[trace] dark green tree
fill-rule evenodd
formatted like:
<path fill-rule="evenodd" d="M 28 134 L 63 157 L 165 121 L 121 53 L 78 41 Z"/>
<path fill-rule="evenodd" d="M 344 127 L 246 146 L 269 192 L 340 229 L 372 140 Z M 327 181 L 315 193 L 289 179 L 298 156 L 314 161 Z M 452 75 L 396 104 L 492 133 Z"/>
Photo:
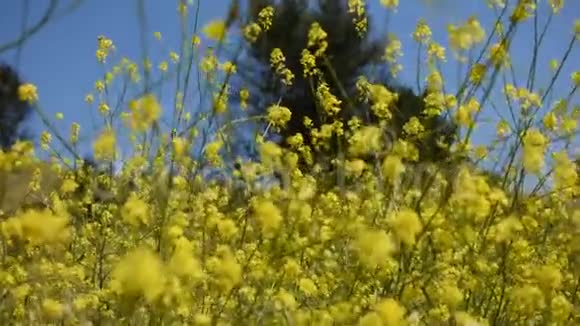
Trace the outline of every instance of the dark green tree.
<path fill-rule="evenodd" d="M 21 83 L 18 73 L 11 67 L 5 64 L 0 64 L 0 148 L 5 149 L 10 148 L 17 140 L 28 137 L 23 130 L 22 125 L 31 114 L 31 108 L 28 103 L 19 99 L 18 93 L 18 89 Z"/>
<path fill-rule="evenodd" d="M 235 86 L 248 88 L 251 95 L 249 115 L 264 115 L 271 104 L 278 103 L 291 109 L 292 116 L 286 128 L 277 132 L 278 139 L 284 139 L 298 133 L 302 133 L 306 144 L 311 145 L 309 130 L 304 124 L 304 117 L 310 117 L 315 128 L 332 121 L 320 111 L 317 97 L 314 91 L 321 80 L 327 83 L 332 93 L 342 101 L 342 109 L 339 118 L 346 122 L 352 116 L 359 116 L 367 123 L 376 123 L 379 119 L 372 113 L 367 104 L 358 101 L 356 82 L 360 76 L 364 76 L 370 81 L 384 85 L 399 95 L 389 129 L 389 134 L 400 137 L 403 131 L 403 125 L 412 117 L 418 117 L 427 130 L 427 135 L 416 143 L 422 161 L 441 161 L 448 157 L 448 150 L 436 145 L 440 139 L 449 144 L 454 140 L 455 126 L 443 117 L 429 118 L 422 115 L 425 94 L 417 95 L 410 88 L 402 86 L 392 79 L 383 57 L 386 44 L 386 37 L 373 38 L 370 33 L 360 35 L 353 23 L 353 16 L 348 11 L 346 0 L 318 0 L 314 1 L 300 0 L 248 0 L 248 9 L 242 16 L 244 22 L 257 21 L 259 12 L 267 6 L 274 6 L 275 14 L 270 30 L 260 35 L 256 42 L 246 42 L 241 60 L 238 61 L 238 74 L 234 80 Z M 313 22 L 318 22 L 327 34 L 328 47 L 325 54 L 327 59 L 317 63 L 321 71 L 320 78 L 305 78 L 302 73 L 303 69 L 301 62 L 302 51 L 306 47 L 308 32 Z M 286 59 L 285 65 L 296 75 L 290 88 L 283 84 L 270 66 L 270 54 L 275 47 L 281 49 Z M 334 139 L 334 146 L 322 155 L 326 157 L 336 157 L 339 139 Z"/>

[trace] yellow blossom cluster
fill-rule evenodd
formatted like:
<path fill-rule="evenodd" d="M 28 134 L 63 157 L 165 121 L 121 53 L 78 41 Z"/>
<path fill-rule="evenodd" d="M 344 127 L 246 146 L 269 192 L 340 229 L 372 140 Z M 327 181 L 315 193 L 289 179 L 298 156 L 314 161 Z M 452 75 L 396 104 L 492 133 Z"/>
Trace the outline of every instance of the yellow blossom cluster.
<path fill-rule="evenodd" d="M 484 45 L 485 31 L 475 16 L 448 28 L 448 44 L 435 43 L 436 34 L 422 18 L 411 36 L 418 44 L 420 64 L 427 65 L 426 75 L 417 66 L 417 83 L 426 82 L 417 115 L 401 120 L 406 108 L 397 89 L 361 76 L 339 97 L 333 93 L 342 86 L 325 77 L 331 30 L 323 30 L 320 23 L 309 24 L 303 50 L 292 66 L 279 48 L 268 49 L 267 65 L 280 77 L 289 96 L 296 83 L 309 81 L 319 117 L 303 116 L 300 107 L 287 107 L 273 99 L 252 98 L 252 103 L 266 103 L 262 116 L 237 118 L 229 107 L 235 90 L 245 111 L 250 101 L 250 85 L 237 88 L 227 80 L 238 71 L 237 60 L 222 60 L 220 50 L 232 21 L 212 20 L 202 30 L 210 43 L 206 52 L 201 54 L 198 35 L 185 35 L 193 52 L 171 50 L 164 60 L 135 63 L 124 57 L 98 80 L 84 100 L 102 113 L 101 131 L 89 138 L 96 166 L 83 163 L 77 156 L 85 138 L 76 122 L 61 135 L 62 114 L 56 114 L 57 124 L 48 123 L 38 142 L 49 162 L 36 158 L 33 142 L 20 141 L 0 151 L 0 324 L 45 325 L 386 325 L 571 325 L 580 324 L 580 260 L 579 161 L 573 152 L 580 109 L 573 101 L 580 77 L 577 72 L 561 74 L 567 54 L 548 77 L 555 81 L 542 86 L 539 78 L 518 83 L 507 69 L 512 48 L 501 27 L 508 22 L 507 33 L 544 9 L 550 16 L 562 11 L 564 1 L 488 1 L 489 6 L 504 18 Z M 443 160 L 426 160 L 423 152 L 440 142 L 431 139 L 433 119 L 451 118 L 458 130 L 456 140 Z M 255 20 L 240 28 L 246 42 L 255 42 L 272 27 L 276 5 L 257 9 Z M 171 78 L 170 63 L 179 71 L 171 111 L 161 111 L 162 90 L 150 84 L 156 77 Z M 367 1 L 348 0 L 345 8 L 360 36 L 367 32 Z M 455 89 L 444 65 L 447 49 L 471 57 L 458 63 L 465 74 Z M 393 34 L 386 40 L 382 59 L 400 69 L 402 42 Z M 237 157 L 235 128 L 239 126 L 253 138 L 251 158 Z M 182 66 L 189 59 L 207 88 L 196 95 Z M 39 99 L 34 84 L 22 84 L 17 91 L 19 100 L 34 103 Z M 112 40 L 100 36 L 96 57 L 104 64 L 114 46 Z M 189 9 L 202 1 L 179 1 L 179 19 L 190 24 Z M 489 122 L 496 125 L 495 133 L 482 140 L 472 136 L 477 128 Z M 134 100 L 113 97 L 118 82 L 126 89 L 135 90 Z M 303 131 L 277 139 L 289 127 L 302 123 Z M 394 14 L 404 1 L 380 0 Z M 254 133 L 244 122 L 261 123 Z M 498 90 L 502 104 L 487 93 Z M 304 69 L 298 77 L 288 66 Z M 479 58 L 471 52 L 480 44 Z M 580 29 L 576 21 L 573 39 Z M 47 176 L 58 180 L 49 185 Z"/>

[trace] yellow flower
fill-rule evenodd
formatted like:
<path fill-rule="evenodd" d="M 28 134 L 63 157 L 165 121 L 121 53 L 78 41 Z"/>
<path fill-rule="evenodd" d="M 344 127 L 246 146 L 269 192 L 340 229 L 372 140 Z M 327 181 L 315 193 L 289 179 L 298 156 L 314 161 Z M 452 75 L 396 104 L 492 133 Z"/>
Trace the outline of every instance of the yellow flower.
<path fill-rule="evenodd" d="M 396 62 L 397 58 L 402 56 L 403 55 L 402 50 L 402 45 L 401 41 L 397 38 L 397 36 L 391 33 L 388 37 L 388 42 L 385 48 L 384 57 L 385 60 L 391 64 Z"/>
<path fill-rule="evenodd" d="M 129 224 L 133 226 L 138 226 L 142 224 L 148 225 L 149 221 L 149 205 L 143 200 L 139 198 L 134 194 L 132 194 L 127 201 L 123 206 L 121 210 L 121 215 L 124 221 Z"/>
<path fill-rule="evenodd" d="M 580 87 L 580 71 L 575 71 L 571 73 L 571 78 L 573 83 L 575 87 Z"/>
<path fill-rule="evenodd" d="M 192 243 L 184 238 L 182 237 L 177 240 L 174 251 L 168 264 L 169 271 L 181 277 L 189 278 L 193 280 L 201 280 L 205 275 L 199 262 L 193 255 L 194 251 L 194 247 Z"/>
<path fill-rule="evenodd" d="M 235 74 L 237 71 L 236 65 L 232 62 L 231 61 L 227 61 L 222 64 L 221 63 L 221 68 L 225 73 L 230 74 Z"/>
<path fill-rule="evenodd" d="M 20 100 L 28 102 L 32 104 L 37 102 L 38 100 L 38 95 L 36 86 L 32 84 L 28 83 L 24 84 L 23 84 L 18 87 L 18 95 Z"/>
<path fill-rule="evenodd" d="M 201 39 L 198 35 L 194 35 L 193 37 L 192 35 L 192 39 L 191 41 L 192 45 L 197 46 L 199 46 L 201 43 Z"/>
<path fill-rule="evenodd" d="M 543 121 L 543 123 L 545 128 L 550 131 L 554 131 L 556 128 L 558 123 L 558 119 L 555 113 L 553 112 L 549 112 L 544 116 Z"/>
<path fill-rule="evenodd" d="M 524 168 L 528 171 L 532 173 L 539 173 L 541 169 L 544 165 L 544 154 L 548 141 L 538 130 L 534 129 L 530 129 L 526 133 L 523 138 L 523 162 Z"/>
<path fill-rule="evenodd" d="M 267 115 L 269 123 L 276 127 L 283 127 L 290 121 L 291 117 L 291 111 L 286 107 L 278 105 L 273 105 L 267 108 Z"/>
<path fill-rule="evenodd" d="M 470 80 L 473 84 L 478 85 L 480 84 L 484 77 L 487 69 L 485 65 L 480 63 L 475 63 L 477 64 L 474 64 L 470 72 Z"/>
<path fill-rule="evenodd" d="M 357 159 L 353 160 L 349 160 L 345 162 L 345 171 L 347 175 L 352 176 L 359 177 L 363 172 L 366 167 L 366 163 L 362 160 L 360 159 Z"/>
<path fill-rule="evenodd" d="M 131 128 L 136 131 L 141 132 L 145 131 L 154 123 L 159 119 L 162 110 L 160 105 L 154 95 L 148 94 L 137 100 L 134 100 L 129 103 L 130 115 L 130 119 L 129 123 Z"/>
<path fill-rule="evenodd" d="M 105 103 L 100 103 L 98 109 L 100 114 L 105 115 L 109 113 L 110 111 L 110 107 Z"/>
<path fill-rule="evenodd" d="M 430 28 L 427 24 L 424 19 L 420 19 L 417 24 L 416 27 L 415 31 L 413 33 L 413 37 L 415 41 L 421 43 L 425 43 L 425 44 L 431 39 L 432 33 Z"/>
<path fill-rule="evenodd" d="M 221 159 L 220 152 L 223 145 L 223 141 L 219 140 L 210 143 L 206 146 L 205 151 L 205 156 L 207 160 L 211 165 L 216 166 L 220 165 L 222 161 Z"/>
<path fill-rule="evenodd" d="M 222 288 L 226 293 L 230 291 L 233 287 L 237 286 L 242 280 L 242 266 L 237 262 L 236 258 L 231 251 L 230 247 L 223 247 L 218 249 L 221 257 L 218 263 L 216 272 L 219 283 Z"/>
<path fill-rule="evenodd" d="M 104 91 L 105 87 L 105 83 L 103 81 L 99 80 L 95 82 L 95 90 L 100 93 Z M 92 95 L 91 98 L 92 100 Z"/>
<path fill-rule="evenodd" d="M 168 63 L 166 61 L 162 61 L 159 65 L 159 67 L 158 65 L 160 71 L 165 72 L 168 70 Z"/>
<path fill-rule="evenodd" d="M 354 243 L 354 248 L 358 253 L 359 258 L 363 264 L 363 265 L 372 270 L 378 267 L 385 267 L 391 258 L 392 253 L 395 251 L 395 247 L 391 237 L 381 230 L 377 230 L 363 229 L 358 235 Z"/>
<path fill-rule="evenodd" d="M 414 136 L 420 136 L 422 132 L 423 133 L 425 129 L 420 120 L 416 117 L 411 117 L 408 122 L 403 125 L 403 131 L 407 134 L 405 135 Z"/>
<path fill-rule="evenodd" d="M 239 91 L 240 105 L 240 106 L 242 110 L 246 110 L 248 107 L 248 102 L 250 95 L 250 93 L 248 89 L 247 88 L 243 88 Z"/>
<path fill-rule="evenodd" d="M 403 209 L 395 214 L 389 222 L 398 240 L 405 244 L 410 246 L 415 243 L 415 238 L 422 228 L 422 225 L 416 212 L 412 210 L 408 209 Z"/>
<path fill-rule="evenodd" d="M 294 296 L 289 292 L 284 289 L 280 289 L 280 290 L 276 296 L 276 298 L 280 305 L 285 308 L 290 310 L 291 311 L 295 310 L 298 306 L 298 305 Z"/>
<path fill-rule="evenodd" d="M 53 243 L 65 241 L 70 237 L 70 231 L 68 225 L 69 221 L 67 217 L 54 215 L 50 210 L 28 210 L 27 211 L 6 220 L 0 224 L 3 234 L 7 237 L 14 236 L 27 239 L 34 244 Z"/>
<path fill-rule="evenodd" d="M 271 6 L 266 6 L 259 12 L 258 17 L 258 22 L 263 29 L 264 31 L 268 31 L 272 25 L 272 21 L 274 16 L 274 8 Z"/>
<path fill-rule="evenodd" d="M 568 188 L 572 189 L 577 182 L 578 178 L 577 165 L 570 159 L 565 151 L 561 151 L 553 154 L 554 163 L 554 178 L 555 188 L 560 189 Z"/>
<path fill-rule="evenodd" d="M 491 44 L 489 55 L 489 57 L 495 66 L 500 67 L 508 66 L 510 61 L 509 57 L 509 53 L 508 53 L 506 44 L 504 43 L 497 43 L 492 45 Z"/>
<path fill-rule="evenodd" d="M 301 57 L 300 62 L 303 68 L 303 74 L 306 78 L 307 77 L 315 75 L 316 67 L 316 58 L 308 49 L 304 49 L 301 54 Z"/>
<path fill-rule="evenodd" d="M 365 10 L 365 0 L 348 0 L 347 5 L 348 13 L 354 16 L 353 20 L 357 33 L 362 37 L 367 30 L 367 25 L 368 21 Z"/>
<path fill-rule="evenodd" d="M 552 8 L 554 14 L 558 14 L 563 7 L 564 5 L 564 0 L 549 0 L 550 5 Z"/>
<path fill-rule="evenodd" d="M 95 159 L 100 160 L 109 161 L 115 159 L 116 149 L 116 137 L 114 132 L 110 129 L 106 129 L 105 131 L 101 133 L 93 143 L 93 150 Z"/>
<path fill-rule="evenodd" d="M 48 150 L 51 142 L 52 140 L 52 136 L 49 132 L 45 131 L 43 131 L 41 135 L 41 148 L 44 150 Z"/>
<path fill-rule="evenodd" d="M 225 36 L 227 31 L 227 27 L 224 20 L 214 20 L 209 23 L 203 28 L 203 32 L 207 38 L 214 40 L 221 41 L 223 40 Z"/>
<path fill-rule="evenodd" d="M 63 182 L 61 186 L 61 192 L 64 194 L 71 193 L 75 191 L 78 187 L 78 184 L 71 178 L 66 178 Z"/>
<path fill-rule="evenodd" d="M 300 290 L 305 296 L 309 297 L 317 294 L 318 289 L 315 283 L 309 278 L 301 278 L 298 283 L 298 286 Z"/>
<path fill-rule="evenodd" d="M 430 42 L 428 47 L 428 51 L 429 59 L 432 60 L 435 58 L 439 60 L 444 61 L 446 60 L 445 49 L 443 46 L 434 42 Z"/>
<path fill-rule="evenodd" d="M 399 0 L 382 0 L 380 1 L 381 5 L 382 5 L 389 9 L 391 9 L 393 10 L 397 8 L 399 4 Z"/>
<path fill-rule="evenodd" d="M 227 218 L 226 219 L 220 220 L 217 225 L 218 231 L 221 237 L 222 235 L 223 239 L 230 239 L 235 236 L 238 232 L 238 227 L 236 226 L 236 222 L 231 219 Z"/>
<path fill-rule="evenodd" d="M 354 156 L 360 155 L 364 155 L 373 153 L 377 153 L 381 148 L 382 144 L 381 133 L 381 129 L 375 126 L 365 126 L 354 133 L 350 139 L 349 153 Z"/>
<path fill-rule="evenodd" d="M 50 319 L 59 319 L 63 317 L 64 312 L 64 308 L 63 304 L 55 300 L 51 299 L 44 299 L 42 302 L 42 309 L 44 314 Z"/>
<path fill-rule="evenodd" d="M 262 200 L 257 202 L 254 206 L 255 215 L 261 226 L 263 234 L 267 237 L 271 237 L 275 235 L 276 231 L 278 231 L 283 220 L 282 214 L 278 207 L 272 202 L 268 200 Z"/>
<path fill-rule="evenodd" d="M 392 118 L 391 108 L 396 102 L 398 98 L 398 94 L 391 91 L 383 85 L 379 84 L 368 84 L 368 90 L 372 103 L 371 109 L 374 114 L 378 117 L 384 120 L 388 120 Z"/>
<path fill-rule="evenodd" d="M 378 313 L 374 312 L 370 312 L 361 317 L 358 324 L 360 326 L 382 326 L 383 324 L 381 318 Z"/>
<path fill-rule="evenodd" d="M 169 55 L 170 59 L 173 63 L 178 63 L 179 61 L 180 55 L 175 52 L 171 51 Z"/>
<path fill-rule="evenodd" d="M 327 48 L 328 44 L 326 40 L 327 34 L 322 28 L 318 22 L 314 22 L 310 27 L 308 34 L 308 41 L 307 46 L 309 49 L 316 48 L 314 55 L 315 57 L 319 57 L 323 55 Z"/>
<path fill-rule="evenodd" d="M 188 149 L 188 143 L 186 139 L 181 137 L 177 137 L 172 140 L 172 144 L 174 152 L 177 157 L 180 157 L 184 155 L 184 154 Z"/>
<path fill-rule="evenodd" d="M 262 29 L 260 25 L 259 24 L 254 22 L 244 27 L 243 32 L 245 39 L 251 43 L 252 43 L 256 42 L 258 38 L 261 34 L 262 33 Z"/>
<path fill-rule="evenodd" d="M 545 265 L 539 267 L 534 273 L 540 287 L 549 291 L 552 290 L 556 290 L 561 287 L 562 281 L 562 275 L 560 271 L 556 266 L 549 265 Z"/>
<path fill-rule="evenodd" d="M 455 313 L 455 318 L 457 325 L 458 326 L 475 326 L 480 325 L 476 318 L 472 317 L 471 315 L 466 312 L 462 311 L 459 311 Z"/>
<path fill-rule="evenodd" d="M 164 290 L 166 280 L 161 260 L 155 253 L 148 249 L 141 248 L 128 253 L 115 267 L 112 274 L 111 287 L 114 292 L 121 295 L 132 296 L 143 296 L 147 302 L 152 303 L 160 297 Z"/>
<path fill-rule="evenodd" d="M 444 281 L 439 290 L 439 296 L 442 302 L 450 308 L 455 308 L 463 299 L 463 295 L 460 289 L 455 284 L 450 281 Z"/>
<path fill-rule="evenodd" d="M 406 309 L 402 306 L 394 299 L 389 298 L 382 300 L 375 305 L 374 309 L 379 315 L 382 321 L 382 325 L 387 326 L 402 326 L 407 325 L 405 318 Z"/>
<path fill-rule="evenodd" d="M 496 133 L 498 137 L 503 138 L 507 136 L 511 128 L 508 122 L 504 120 L 502 120 L 497 124 L 496 129 Z"/>
<path fill-rule="evenodd" d="M 382 166 L 382 171 L 385 178 L 391 183 L 396 183 L 399 179 L 402 173 L 404 173 L 406 169 L 400 157 L 396 155 L 388 155 L 384 160 Z"/>
<path fill-rule="evenodd" d="M 568 320 L 573 309 L 573 305 L 568 301 L 564 295 L 560 294 L 553 298 L 550 305 L 552 314 L 555 321 L 565 325 Z"/>
<path fill-rule="evenodd" d="M 443 79 L 441 75 L 437 70 L 433 70 L 426 78 L 427 84 L 427 89 L 432 92 L 437 92 L 442 90 L 443 84 Z M 412 117 L 415 118 L 417 117 Z"/>

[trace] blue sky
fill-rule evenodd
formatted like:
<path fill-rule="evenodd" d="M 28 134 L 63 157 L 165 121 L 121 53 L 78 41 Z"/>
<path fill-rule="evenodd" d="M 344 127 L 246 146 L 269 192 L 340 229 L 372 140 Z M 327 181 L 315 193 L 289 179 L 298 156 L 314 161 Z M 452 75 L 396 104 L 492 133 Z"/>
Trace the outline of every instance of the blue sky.
<path fill-rule="evenodd" d="M 63 112 L 66 119 L 55 123 L 67 135 L 71 122 L 75 121 L 84 126 L 91 126 L 93 117 L 84 101 L 84 96 L 92 90 L 95 81 L 103 76 L 103 68 L 95 61 L 96 37 L 102 34 L 114 40 L 119 54 L 134 59 L 141 59 L 141 52 L 136 0 L 86 0 L 78 9 L 51 22 L 25 44 L 21 52 L 18 67 L 23 79 L 38 85 L 41 106 L 52 118 L 56 112 Z M 494 18 L 493 14 L 487 7 L 484 0 L 402 0 L 397 13 L 391 16 L 387 31 L 397 34 L 402 41 L 405 55 L 402 60 L 404 68 L 400 78 L 404 82 L 414 86 L 415 66 L 415 45 L 410 37 L 419 18 L 424 17 L 434 32 L 433 38 L 445 45 L 447 39 L 446 26 L 450 23 L 462 23 L 469 15 L 476 15 L 489 33 Z M 565 10 L 554 19 L 539 58 L 538 82 L 545 85 L 550 77 L 548 61 L 554 58 L 560 58 L 571 35 L 573 23 L 580 12 L 580 1 L 567 1 Z M 177 49 L 179 42 L 179 25 L 176 12 L 177 1 L 161 1 L 145 0 L 150 45 L 154 43 L 151 33 L 158 30 L 164 35 L 164 44 L 167 49 Z M 3 0 L 3 10 L 0 14 L 0 45 L 18 36 L 22 22 L 22 9 L 24 0 Z M 531 55 L 532 25 L 528 22 L 519 29 L 513 49 L 514 68 L 518 76 L 525 76 Z M 200 16 L 202 26 L 210 20 L 223 17 L 230 0 L 213 0 L 202 2 Z M 378 5 L 379 0 L 370 0 L 370 10 L 379 31 L 384 29 L 385 10 Z M 42 14 L 49 1 L 30 1 L 29 24 L 36 21 Z M 556 88 L 566 93 L 570 72 L 580 68 L 578 61 L 570 60 L 564 68 L 565 74 L 562 81 Z M 444 76 L 456 76 L 456 63 L 448 52 L 448 62 L 443 69 Z M 16 64 L 16 51 L 0 53 L 0 61 Z M 44 129 L 36 118 L 31 124 L 31 128 L 38 134 Z M 489 130 L 483 129 L 477 135 L 476 141 L 485 141 Z M 541 10 L 540 25 L 545 21 L 547 10 Z M 546 1 L 540 1 L 543 8 L 547 8 Z M 74 0 L 62 0 L 64 4 Z M 578 56 L 578 48 L 572 53 Z M 455 77 L 449 79 L 454 85 Z M 152 46 L 153 51 L 162 52 Z"/>

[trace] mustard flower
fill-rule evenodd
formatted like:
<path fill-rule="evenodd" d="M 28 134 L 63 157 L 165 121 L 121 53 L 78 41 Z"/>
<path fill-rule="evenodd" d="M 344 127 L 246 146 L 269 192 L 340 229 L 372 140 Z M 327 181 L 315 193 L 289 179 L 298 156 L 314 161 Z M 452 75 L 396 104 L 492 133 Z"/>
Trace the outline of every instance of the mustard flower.
<path fill-rule="evenodd" d="M 385 157 L 382 166 L 382 171 L 385 178 L 392 184 L 397 182 L 400 178 L 401 174 L 405 172 L 406 168 L 402 161 L 400 157 L 396 155 L 389 155 Z"/>
<path fill-rule="evenodd" d="M 531 129 L 527 131 L 523 138 L 523 164 L 525 169 L 530 172 L 535 173 L 539 173 L 541 169 L 544 165 L 544 153 L 548 144 L 546 137 L 539 131 L 535 129 Z"/>
<path fill-rule="evenodd" d="M 164 290 L 166 281 L 163 264 L 157 255 L 149 249 L 144 248 L 140 248 L 128 253 L 115 267 L 112 274 L 111 285 L 112 290 L 117 294 L 131 297 L 136 296 L 143 296 L 147 302 L 152 303 L 158 299 L 162 294 Z"/>
<path fill-rule="evenodd" d="M 403 55 L 402 50 L 402 44 L 400 40 L 395 35 L 391 33 L 392 34 L 389 34 L 387 45 L 386 45 L 383 58 L 388 62 L 391 63 L 395 63 L 398 57 L 400 57 Z"/>
<path fill-rule="evenodd" d="M 395 246 L 393 240 L 385 231 L 377 230 L 364 229 L 359 232 L 353 245 L 363 265 L 372 270 L 373 270 L 377 267 L 386 267 L 391 257 L 395 250 Z"/>
<path fill-rule="evenodd" d="M 578 177 L 578 168 L 576 164 L 570 159 L 565 151 L 561 151 L 553 154 L 554 162 L 554 182 L 557 189 L 571 188 L 577 183 Z"/>
<path fill-rule="evenodd" d="M 273 126 L 278 127 L 284 127 L 290 121 L 291 117 L 291 111 L 286 107 L 278 105 L 273 105 L 267 108 L 268 113 L 267 114 L 269 123 Z"/>
<path fill-rule="evenodd" d="M 159 118 L 161 114 L 162 109 L 155 96 L 151 94 L 147 94 L 142 97 L 136 100 L 132 100 L 129 104 L 130 113 L 129 126 L 134 130 L 139 132 L 143 132 L 150 128 L 152 124 L 156 122 Z"/>
<path fill-rule="evenodd" d="M 309 278 L 301 278 L 298 282 L 298 286 L 300 290 L 305 296 L 310 297 L 316 295 L 318 291 L 318 288 L 314 282 Z"/>
<path fill-rule="evenodd" d="M 360 155 L 364 155 L 377 152 L 381 149 L 382 145 L 381 133 L 382 133 L 380 128 L 375 126 L 365 126 L 354 133 L 350 139 L 349 153 L 355 156 Z"/>
<path fill-rule="evenodd" d="M 244 27 L 243 32 L 244 38 L 251 43 L 252 43 L 256 42 L 258 38 L 261 34 L 263 30 L 262 29 L 259 24 L 254 22 Z"/>
<path fill-rule="evenodd" d="M 36 86 L 32 84 L 28 83 L 24 84 L 23 84 L 18 87 L 18 95 L 20 100 L 28 102 L 32 104 L 37 102 L 38 100 L 38 95 Z"/>
<path fill-rule="evenodd" d="M 148 224 L 150 217 L 150 212 L 149 205 L 145 201 L 141 199 L 135 194 L 131 194 L 131 195 L 127 201 L 123 206 L 121 210 L 121 215 L 124 221 L 129 224 L 133 226 L 139 226 L 143 224 Z"/>
<path fill-rule="evenodd" d="M 485 76 L 486 70 L 487 69 L 485 65 L 480 63 L 475 63 L 471 69 L 469 77 L 470 82 L 476 85 L 479 85 L 482 81 Z"/>
<path fill-rule="evenodd" d="M 274 16 L 274 11 L 275 13 L 274 7 L 270 6 L 265 6 L 258 14 L 258 22 L 264 31 L 268 31 L 272 25 L 272 21 Z"/>
<path fill-rule="evenodd" d="M 398 240 L 405 244 L 410 246 L 415 243 L 415 239 L 417 235 L 422 229 L 422 225 L 416 212 L 412 210 L 408 209 L 402 209 L 393 216 L 389 222 L 390 225 L 393 229 L 395 235 Z"/>
<path fill-rule="evenodd" d="M 273 237 L 280 227 L 283 220 L 282 214 L 278 207 L 272 202 L 268 200 L 259 200 L 254 206 L 255 215 L 261 226 L 262 232 L 266 237 Z"/>
<path fill-rule="evenodd" d="M 429 42 L 431 38 L 432 34 L 430 27 L 429 27 L 424 19 L 420 19 L 417 24 L 416 27 L 415 31 L 413 33 L 413 37 L 416 42 L 423 43 L 425 44 Z"/>
<path fill-rule="evenodd" d="M 327 34 L 322 28 L 318 22 L 314 22 L 310 27 L 308 34 L 307 43 L 308 48 L 316 48 L 314 55 L 315 57 L 319 57 L 323 55 L 327 48 L 328 44 L 326 40 Z"/>
<path fill-rule="evenodd" d="M 116 137 L 114 131 L 107 129 L 97 137 L 93 143 L 93 150 L 95 159 L 99 160 L 108 161 L 115 159 L 116 149 Z"/>
<path fill-rule="evenodd" d="M 61 303 L 53 299 L 44 299 L 42 302 L 42 308 L 43 312 L 48 318 L 52 320 L 56 320 L 62 318 L 64 314 L 65 310 L 64 305 Z"/>
<path fill-rule="evenodd" d="M 221 250 L 219 263 L 218 263 L 216 271 L 218 280 L 220 285 L 225 292 L 229 292 L 232 288 L 238 285 L 242 280 L 242 266 L 237 262 L 236 258 L 231 251 L 230 247 L 226 247 Z"/>
<path fill-rule="evenodd" d="M 399 3 L 399 0 L 382 0 L 380 1 L 381 5 L 382 5 L 389 9 L 394 10 L 398 7 Z"/>
<path fill-rule="evenodd" d="M 348 0 L 347 4 L 347 8 L 349 13 L 354 16 L 353 21 L 354 22 L 356 31 L 359 33 L 359 37 L 365 34 L 367 30 L 367 26 L 368 20 L 366 16 L 365 7 L 365 0 Z"/>
<path fill-rule="evenodd" d="M 174 251 L 168 263 L 168 270 L 173 274 L 196 281 L 202 279 L 205 275 L 199 262 L 195 256 L 194 258 L 194 247 L 192 243 L 181 236 L 176 242 Z"/>
<path fill-rule="evenodd" d="M 378 314 L 382 321 L 382 325 L 389 326 L 400 326 L 407 325 L 405 318 L 406 310 L 400 303 L 395 300 L 391 298 L 386 298 L 388 299 L 383 299 L 375 305 L 374 309 Z"/>
<path fill-rule="evenodd" d="M 210 22 L 203 28 L 203 32 L 207 38 L 218 41 L 222 41 L 226 35 L 227 31 L 227 27 L 225 21 L 221 20 L 215 20 Z"/>
<path fill-rule="evenodd" d="M 66 216 L 58 216 L 47 210 L 28 210 L 16 216 L 9 218 L 0 224 L 3 234 L 7 237 L 13 236 L 29 240 L 34 244 L 48 244 L 66 241 L 70 236 L 69 221 Z"/>
<path fill-rule="evenodd" d="M 361 326 L 379 326 L 383 324 L 380 316 L 377 312 L 371 311 L 359 319 L 358 325 Z"/>

